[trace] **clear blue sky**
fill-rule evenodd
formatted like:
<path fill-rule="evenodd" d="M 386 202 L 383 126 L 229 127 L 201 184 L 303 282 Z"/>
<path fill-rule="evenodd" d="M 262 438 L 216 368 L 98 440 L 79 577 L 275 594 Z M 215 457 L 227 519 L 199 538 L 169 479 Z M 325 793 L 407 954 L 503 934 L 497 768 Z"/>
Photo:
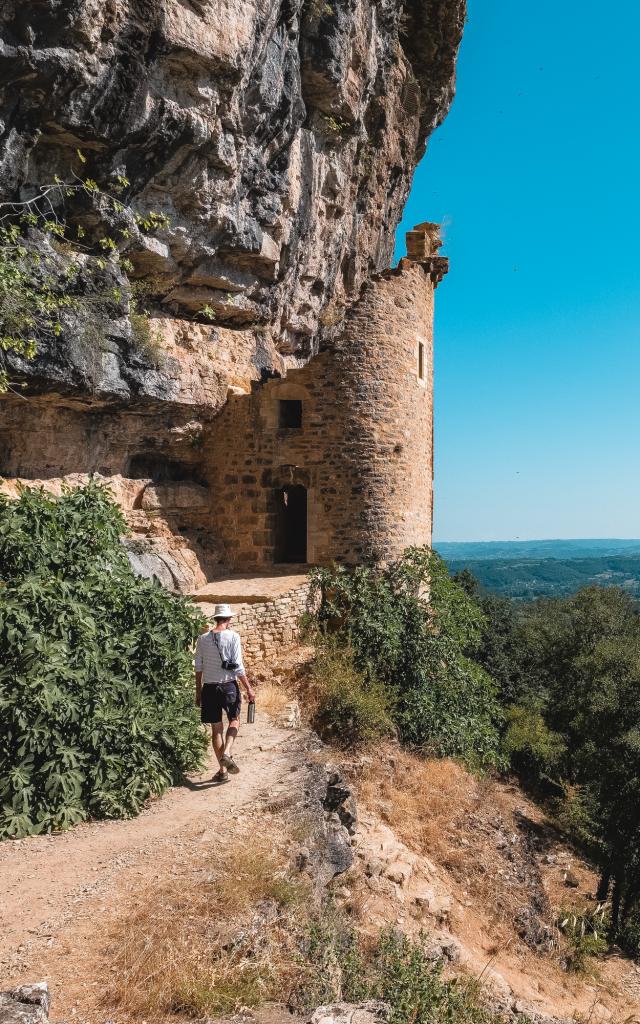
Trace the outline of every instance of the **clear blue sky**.
<path fill-rule="evenodd" d="M 436 293 L 436 538 L 443 540 L 640 537 L 640 185 L 639 78 L 640 2 L 622 0 L 608 8 L 595 0 L 538 0 L 534 5 L 505 0 L 472 0 L 459 60 L 457 95 L 447 121 L 433 136 L 417 174 L 398 237 L 398 256 L 404 253 L 404 231 L 422 220 L 443 221 L 450 272 Z"/>

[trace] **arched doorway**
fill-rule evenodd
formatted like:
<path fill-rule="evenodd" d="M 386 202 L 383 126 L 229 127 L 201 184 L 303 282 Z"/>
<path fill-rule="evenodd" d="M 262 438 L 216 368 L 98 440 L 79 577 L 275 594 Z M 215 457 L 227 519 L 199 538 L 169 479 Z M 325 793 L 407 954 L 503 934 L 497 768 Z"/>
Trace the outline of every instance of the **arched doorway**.
<path fill-rule="evenodd" d="M 307 527 L 308 511 L 307 488 L 301 485 L 288 484 L 277 490 L 276 496 L 275 563 L 307 563 Z"/>

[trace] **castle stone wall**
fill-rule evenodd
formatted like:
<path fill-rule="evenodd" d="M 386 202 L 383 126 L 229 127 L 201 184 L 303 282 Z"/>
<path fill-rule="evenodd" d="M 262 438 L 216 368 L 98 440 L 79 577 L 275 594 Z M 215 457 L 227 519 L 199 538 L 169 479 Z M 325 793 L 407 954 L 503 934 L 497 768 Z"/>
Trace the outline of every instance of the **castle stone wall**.
<path fill-rule="evenodd" d="M 214 499 L 212 529 L 223 546 L 227 561 L 237 570 L 264 570 L 275 564 L 279 497 L 284 487 L 295 485 L 308 489 L 307 562 L 323 564 L 335 561 L 349 564 L 398 557 L 408 545 L 431 543 L 433 446 L 433 296 L 439 273 L 437 258 L 419 263 L 403 260 L 397 270 L 374 276 L 346 317 L 344 328 L 334 345 L 285 377 L 256 387 L 250 395 L 233 396 L 214 424 L 206 445 L 212 455 L 206 471 Z M 299 428 L 279 427 L 278 402 L 291 399 L 302 402 L 302 423 Z M 419 347 L 422 346 L 423 378 L 419 376 Z"/>

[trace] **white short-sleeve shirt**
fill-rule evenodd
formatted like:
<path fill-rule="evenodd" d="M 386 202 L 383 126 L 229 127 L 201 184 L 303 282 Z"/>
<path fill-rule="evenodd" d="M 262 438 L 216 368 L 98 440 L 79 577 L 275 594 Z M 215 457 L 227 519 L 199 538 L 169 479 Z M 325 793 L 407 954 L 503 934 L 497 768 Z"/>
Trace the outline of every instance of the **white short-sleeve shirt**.
<path fill-rule="evenodd" d="M 195 670 L 203 673 L 203 683 L 217 683 L 234 681 L 239 674 L 244 674 L 240 635 L 229 628 L 218 632 L 211 630 L 199 637 L 196 645 L 195 660 Z M 222 669 L 222 660 L 236 663 L 239 667 L 234 670 Z"/>

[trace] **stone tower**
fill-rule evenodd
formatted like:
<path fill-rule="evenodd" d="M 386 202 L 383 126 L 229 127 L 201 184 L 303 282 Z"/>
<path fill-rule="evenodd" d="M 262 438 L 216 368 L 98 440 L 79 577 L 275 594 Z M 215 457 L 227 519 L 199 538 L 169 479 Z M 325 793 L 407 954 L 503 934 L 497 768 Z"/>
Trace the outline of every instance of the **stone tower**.
<path fill-rule="evenodd" d="M 407 234 L 408 255 L 396 269 L 372 276 L 347 314 L 338 337 L 302 368 L 253 388 L 252 395 L 233 396 L 215 425 L 211 450 L 229 449 L 226 468 L 211 463 L 207 473 L 217 501 L 212 528 L 224 546 L 229 566 L 237 570 L 263 570 L 280 563 L 351 564 L 396 558 L 410 545 L 431 543 L 433 499 L 433 323 L 435 288 L 447 269 L 447 260 L 439 255 L 438 225 L 425 222 Z"/>

